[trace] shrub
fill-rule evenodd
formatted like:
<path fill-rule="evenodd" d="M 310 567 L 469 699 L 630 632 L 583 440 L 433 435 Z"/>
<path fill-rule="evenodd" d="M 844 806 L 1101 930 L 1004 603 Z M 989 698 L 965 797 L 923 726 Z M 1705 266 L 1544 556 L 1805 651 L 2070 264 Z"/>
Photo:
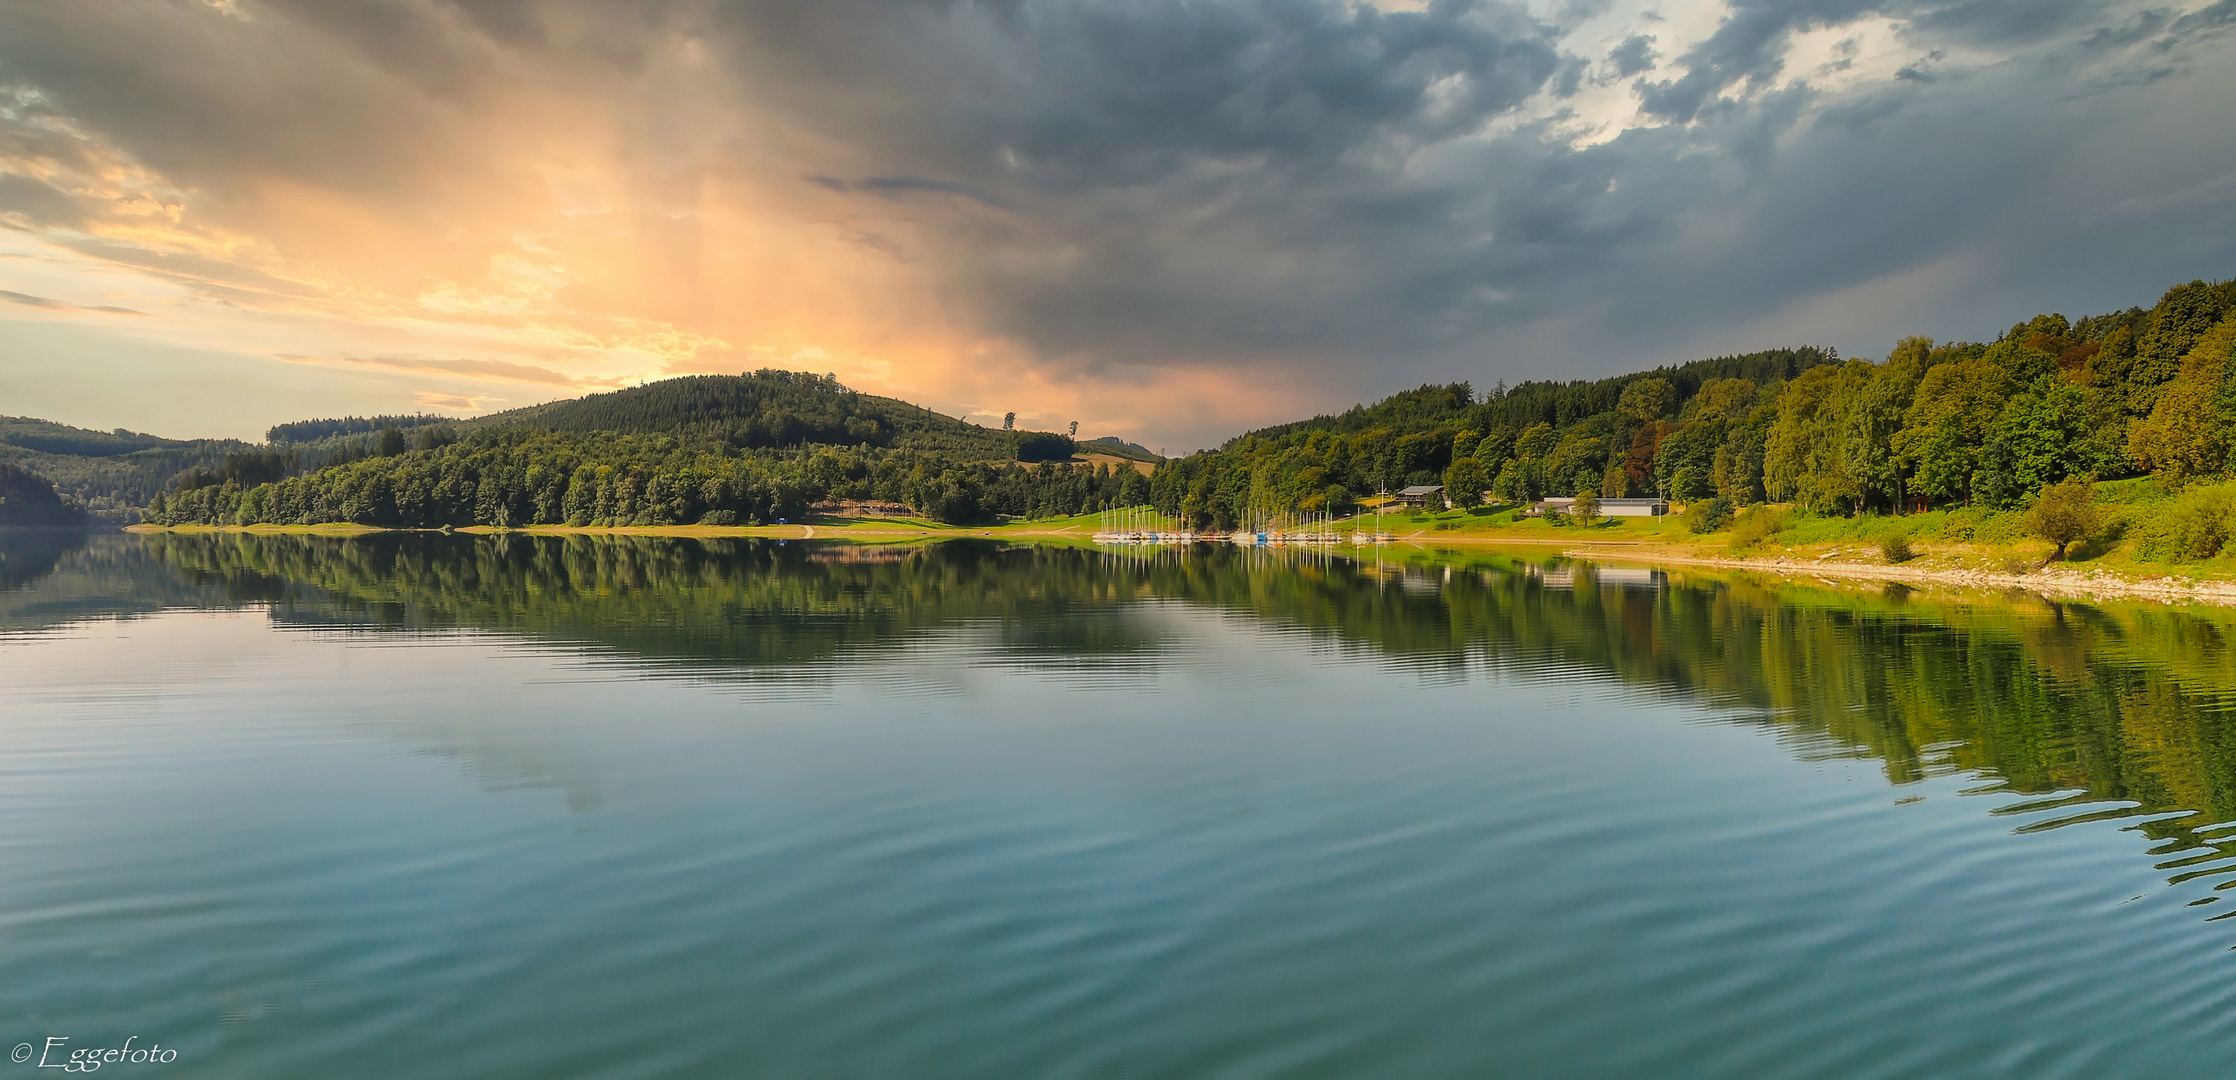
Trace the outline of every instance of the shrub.
<path fill-rule="evenodd" d="M 2093 503 L 2093 488 L 2088 482 L 2071 479 L 2043 487 L 2025 516 L 2025 527 L 2030 534 L 2055 544 L 2055 558 L 2063 559 L 2069 545 L 2094 533 L 2101 524 L 2101 518 Z"/>
<path fill-rule="evenodd" d="M 1882 539 L 1880 546 L 1881 553 L 1889 564 L 1900 564 L 1914 559 L 1917 554 L 1912 545 L 1910 536 L 1904 532 L 1899 532 Z"/>
<path fill-rule="evenodd" d="M 1713 533 L 1729 525 L 1733 518 L 1731 502 L 1719 496 L 1697 502 L 1686 511 L 1685 518 L 1689 531 L 1698 534 Z"/>
<path fill-rule="evenodd" d="M 2192 488 L 2178 499 L 2173 510 L 2171 555 L 2175 561 L 2199 561 L 2218 555 L 2228 539 L 2230 500 L 2226 487 Z"/>
<path fill-rule="evenodd" d="M 2023 513 L 1990 510 L 1982 511 L 1974 531 L 1973 541 L 1984 544 L 2008 544 L 2020 541 L 2026 538 Z"/>
<path fill-rule="evenodd" d="M 2003 559 L 2002 566 L 2006 573 L 2019 576 L 2029 573 L 2037 568 L 2037 564 L 2030 559 L 2022 556 L 2011 555 Z"/>
<path fill-rule="evenodd" d="M 1774 507 L 1758 506 L 1737 519 L 1732 529 L 1731 545 L 1735 548 L 1746 548 L 1761 542 L 1781 531 L 1787 526 L 1784 513 Z"/>

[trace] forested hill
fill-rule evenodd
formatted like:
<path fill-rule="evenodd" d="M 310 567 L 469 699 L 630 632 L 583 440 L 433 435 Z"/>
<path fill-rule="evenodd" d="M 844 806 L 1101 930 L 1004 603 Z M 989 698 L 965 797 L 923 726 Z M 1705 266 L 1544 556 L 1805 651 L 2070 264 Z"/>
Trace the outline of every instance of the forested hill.
<path fill-rule="evenodd" d="M 1070 456 L 1075 448 L 1068 437 L 1052 433 L 991 430 L 899 400 L 857 392 L 827 376 L 777 370 L 764 370 L 737 375 L 687 376 L 460 420 L 431 415 L 348 417 L 293 422 L 272 427 L 267 437 L 275 448 L 285 444 L 305 470 L 405 448 L 441 445 L 468 433 L 515 427 L 578 433 L 667 434 L 714 438 L 741 449 L 775 449 L 822 445 L 935 450 L 988 460 L 1052 460 Z"/>
<path fill-rule="evenodd" d="M 139 508 L 170 485 L 182 471 L 199 468 L 220 469 L 228 458 L 253 450 L 249 444 L 233 440 L 176 440 L 120 429 L 100 431 L 24 417 L 0 417 L 0 465 L 23 468 L 55 486 L 64 496 L 112 524 L 127 524 L 139 520 Z"/>
<path fill-rule="evenodd" d="M 1104 436 L 1097 438 L 1078 441 L 1076 445 L 1078 451 L 1082 453 L 1103 454 L 1153 464 L 1163 461 L 1163 457 L 1145 447 L 1114 436 Z"/>
<path fill-rule="evenodd" d="M 266 439 L 269 444 L 303 444 L 356 435 L 376 434 L 389 428 L 404 431 L 422 427 L 449 426 L 454 422 L 452 418 L 431 414 L 379 415 L 369 417 L 353 416 L 282 423 L 268 429 Z"/>
<path fill-rule="evenodd" d="M 1227 441 L 1226 449 L 1250 441 L 1271 440 L 1313 431 L 1355 433 L 1379 428 L 1402 434 L 1447 424 L 1483 432 L 1500 428 L 1518 430 L 1540 422 L 1565 428 L 1589 417 L 1614 410 L 1625 387 L 1643 379 L 1660 378 L 1671 384 L 1681 400 L 1688 399 L 1710 380 L 1736 378 L 1762 385 L 1790 378 L 1810 368 L 1839 362 L 1836 350 L 1804 346 L 1702 360 L 1595 380 L 1522 382 L 1510 388 L 1502 384 L 1478 399 L 1470 383 L 1430 384 L 1336 414 L 1250 431 Z"/>
<path fill-rule="evenodd" d="M 1005 514 L 1069 513 L 1147 496 L 1133 470 L 1021 467 L 1071 459 L 1077 444 L 1066 434 L 987 429 L 894 399 L 858 393 L 825 376 L 767 370 L 735 376 L 696 376 L 464 420 L 429 415 L 346 417 L 275 424 L 262 446 L 230 440 L 175 441 L 126 431 L 100 432 L 29 419 L 0 418 L 0 461 L 21 465 L 113 523 L 137 522 L 150 509 L 158 522 L 350 522 L 412 526 L 545 523 L 658 524 L 795 517 L 826 501 L 899 502 L 945 520 L 964 521 Z"/>
<path fill-rule="evenodd" d="M 147 449 L 185 446 L 189 443 L 117 428 L 110 432 L 85 429 L 27 417 L 0 417 L 0 443 L 41 453 L 87 456 L 118 456 Z"/>
<path fill-rule="evenodd" d="M 1072 438 L 1064 434 L 986 429 L 896 400 L 854 392 L 826 376 L 765 370 L 738 376 L 693 376 L 457 422 L 366 431 L 364 420 L 324 421 L 285 426 L 320 439 L 186 474 L 148 505 L 148 518 L 159 523 L 357 523 L 408 527 L 558 524 L 607 526 L 766 523 L 861 503 L 902 504 L 941 521 L 963 522 L 1003 515 L 1040 516 L 1143 503 L 1148 481 L 1132 467 L 1074 467 Z"/>
<path fill-rule="evenodd" d="M 1468 383 L 1426 386 L 1342 414 L 1263 429 L 1159 468 L 1152 486 L 1156 506 L 1200 525 L 1222 526 L 1257 514 L 1341 509 L 1361 493 L 1442 482 L 1456 502 L 1517 501 L 1590 492 L 1604 498 L 1661 494 L 1680 501 L 1720 499 L 1733 506 L 1782 501 L 1815 513 L 1858 514 L 1927 505 L 2021 506 L 2045 485 L 2069 478 L 2110 479 L 2152 473 L 2175 485 L 2197 478 L 2236 477 L 2236 282 L 2194 281 L 2168 290 L 2156 305 L 2082 319 L 2047 313 L 2015 324 L 1991 343 L 1906 338 L 1885 361 L 1841 360 L 1830 350 L 1799 348 L 1715 359 L 1590 382 L 1526 383 L 1479 396 Z"/>
<path fill-rule="evenodd" d="M 64 500 L 49 481 L 14 465 L 0 463 L 0 527 L 53 527 L 82 525 L 86 516 L 79 507 Z"/>
<path fill-rule="evenodd" d="M 736 376 L 710 375 L 669 378 L 637 387 L 498 413 L 457 423 L 461 432 L 515 425 L 570 432 L 687 433 L 718 436 L 741 448 L 774 448 L 813 444 L 938 450 L 993 459 L 1067 457 L 1072 451 L 1067 440 L 1056 454 L 1058 435 L 991 430 L 899 400 L 853 391 L 828 376 L 777 370 L 764 370 Z"/>

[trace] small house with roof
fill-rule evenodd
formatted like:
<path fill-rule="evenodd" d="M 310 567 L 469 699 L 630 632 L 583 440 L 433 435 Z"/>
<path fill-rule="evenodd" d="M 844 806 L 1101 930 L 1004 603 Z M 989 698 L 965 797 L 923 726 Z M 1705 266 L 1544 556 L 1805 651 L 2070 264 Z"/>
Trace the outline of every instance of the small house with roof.
<path fill-rule="evenodd" d="M 1400 505 L 1415 509 L 1429 508 L 1433 504 L 1438 508 L 1448 508 L 1448 502 L 1443 498 L 1443 485 L 1414 485 L 1403 488 L 1395 494 L 1395 498 Z"/>

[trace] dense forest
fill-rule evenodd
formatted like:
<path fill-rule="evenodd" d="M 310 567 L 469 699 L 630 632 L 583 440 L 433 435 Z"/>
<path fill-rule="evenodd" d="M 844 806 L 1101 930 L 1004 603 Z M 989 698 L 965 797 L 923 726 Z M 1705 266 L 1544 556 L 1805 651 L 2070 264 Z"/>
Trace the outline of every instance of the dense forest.
<path fill-rule="evenodd" d="M 1658 494 L 1679 501 L 1719 499 L 1734 507 L 1764 502 L 1793 503 L 1810 512 L 1841 515 L 1960 504 L 2006 510 L 2023 504 L 2045 485 L 2071 478 L 2106 479 L 2152 473 L 2175 483 L 2236 472 L 2236 319 L 2236 282 L 2194 282 L 2170 289 L 2157 305 L 2072 321 L 2060 314 L 2034 316 L 1987 343 L 1903 339 L 1885 361 L 1840 360 L 1833 351 L 1807 348 L 1728 357 L 1600 380 L 1501 386 L 1479 397 L 1468 383 L 1424 387 L 1344 413 L 1252 432 L 1159 469 L 1151 488 L 1155 506 L 1201 527 L 1226 527 L 1253 514 L 1342 510 L 1361 494 L 1440 482 L 1458 505 L 1592 493 L 1603 498 Z"/>

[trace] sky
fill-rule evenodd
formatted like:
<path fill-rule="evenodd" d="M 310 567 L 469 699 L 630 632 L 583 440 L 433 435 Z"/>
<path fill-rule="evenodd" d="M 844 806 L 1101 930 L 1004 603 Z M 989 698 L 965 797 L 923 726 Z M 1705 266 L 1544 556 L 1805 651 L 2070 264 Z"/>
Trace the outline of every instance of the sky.
<path fill-rule="evenodd" d="M 2170 284 L 2236 273 L 2236 0 L 646 0 L 12 0 L 0 12 L 0 413 L 167 435 L 257 438 L 273 422 L 403 411 L 469 415 L 692 373 L 804 369 L 976 421 L 1124 436 L 1173 453 L 1429 382 L 1588 377 L 1796 343 L 1878 358 L 1902 335 L 1980 340 L 2043 310 L 2081 315 L 2152 303 Z"/>

